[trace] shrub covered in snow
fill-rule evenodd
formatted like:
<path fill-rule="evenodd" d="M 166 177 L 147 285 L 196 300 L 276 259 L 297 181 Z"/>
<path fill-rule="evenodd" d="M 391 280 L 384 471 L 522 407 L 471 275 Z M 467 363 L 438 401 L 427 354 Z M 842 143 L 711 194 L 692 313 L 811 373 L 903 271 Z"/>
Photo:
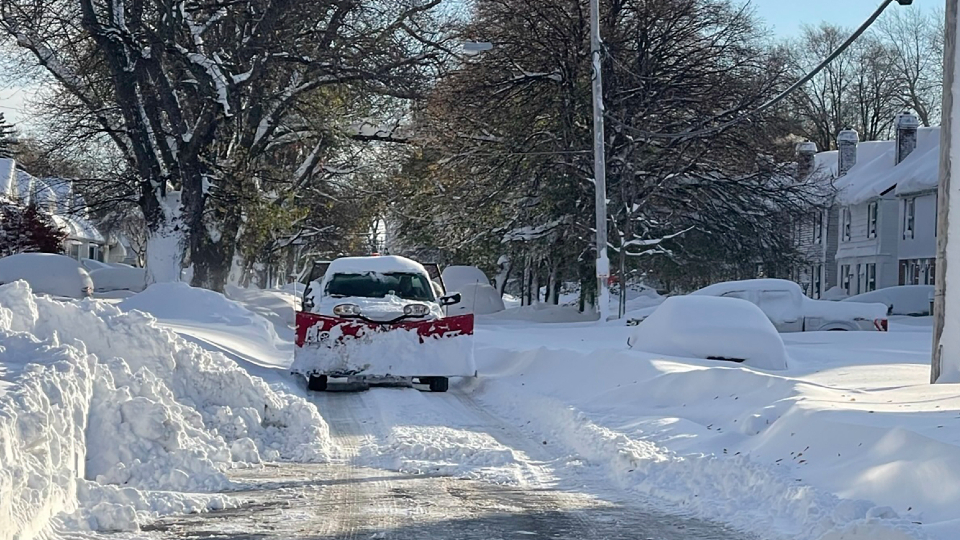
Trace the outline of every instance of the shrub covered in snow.
<path fill-rule="evenodd" d="M 34 295 L 24 282 L 0 286 L 0 347 L 4 368 L 0 374 L 0 540 L 32 537 L 47 527 L 51 518 L 61 512 L 74 514 L 60 517 L 77 526 L 98 529 L 136 528 L 138 523 L 159 512 L 193 511 L 224 506 L 224 496 L 164 494 L 160 491 L 210 492 L 230 485 L 222 470 L 233 462 L 255 463 L 265 460 L 323 461 L 328 457 L 330 433 L 315 407 L 300 398 L 275 390 L 220 354 L 207 352 L 158 326 L 152 316 L 139 312 L 126 313 L 114 306 L 99 302 L 64 303 Z"/>
<path fill-rule="evenodd" d="M 680 296 L 669 298 L 638 326 L 628 341 L 631 348 L 664 355 L 693 358 L 737 360 L 754 367 L 779 370 L 787 368 L 787 356 L 781 336 L 765 314 L 754 304 L 741 299 L 705 296 Z"/>
<path fill-rule="evenodd" d="M 90 295 L 93 291 L 93 282 L 90 276 L 81 266 L 78 261 L 67 256 L 47 253 L 23 253 L 0 258 L 0 284 L 10 283 L 19 280 L 27 281 L 34 292 L 69 298 L 81 298 Z"/>

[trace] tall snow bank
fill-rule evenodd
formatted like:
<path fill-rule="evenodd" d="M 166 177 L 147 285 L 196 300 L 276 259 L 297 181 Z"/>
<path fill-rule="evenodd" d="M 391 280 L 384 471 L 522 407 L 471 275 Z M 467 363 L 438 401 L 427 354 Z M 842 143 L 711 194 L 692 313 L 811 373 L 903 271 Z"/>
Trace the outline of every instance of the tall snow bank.
<path fill-rule="evenodd" d="M 225 497 L 159 493 L 218 491 L 230 485 L 222 471 L 233 463 L 255 463 L 266 460 L 324 461 L 330 449 L 328 428 L 314 407 L 300 398 L 271 389 L 263 380 L 252 377 L 224 355 L 207 352 L 158 326 L 152 316 L 139 312 L 126 313 L 114 306 L 92 301 L 65 303 L 35 297 L 24 281 L 0 286 L 0 381 L 8 382 L 6 393 L 0 395 L 0 536 L 0 540 L 34 538 L 58 512 L 78 512 L 64 519 L 75 526 L 94 529 L 130 529 L 159 512 L 193 511 L 224 506 Z"/>
<path fill-rule="evenodd" d="M 681 357 L 737 360 L 754 367 L 778 370 L 787 369 L 787 354 L 781 337 L 767 316 L 754 304 L 741 299 L 691 295 L 668 298 L 648 317 L 640 323 L 629 341 L 630 347 L 652 353 Z"/>
<path fill-rule="evenodd" d="M 188 321 L 192 324 L 207 324 L 249 328 L 250 333 L 269 337 L 275 342 L 278 338 L 274 325 L 261 316 L 253 312 L 243 305 L 216 292 L 200 288 L 195 288 L 181 282 L 153 284 L 141 293 L 125 300 L 118 305 L 124 311 L 138 310 L 165 321 Z"/>

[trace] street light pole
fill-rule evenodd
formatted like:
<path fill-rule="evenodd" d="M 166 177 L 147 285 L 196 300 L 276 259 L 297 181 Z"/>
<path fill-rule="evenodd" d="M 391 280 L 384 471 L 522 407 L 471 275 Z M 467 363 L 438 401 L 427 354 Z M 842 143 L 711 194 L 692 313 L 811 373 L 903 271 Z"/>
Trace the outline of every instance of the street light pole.
<path fill-rule="evenodd" d="M 956 302 L 960 288 L 960 284 L 950 279 L 960 277 L 960 246 L 949 244 L 950 222 L 950 211 L 954 210 L 954 220 L 960 216 L 960 208 L 951 208 L 960 202 L 960 196 L 950 199 L 960 182 L 952 182 L 953 171 L 960 171 L 960 162 L 955 169 L 952 162 L 954 147 L 958 142 L 953 136 L 954 132 L 960 129 L 960 96 L 954 94 L 954 85 L 957 78 L 958 60 L 957 40 L 960 21 L 957 0 L 947 0 L 945 15 L 944 74 L 937 221 L 937 250 L 934 307 L 934 326 L 931 383 L 935 383 L 943 376 L 955 383 L 960 375 L 960 318 L 960 306 Z M 942 339 L 945 333 L 950 339 Z M 944 365 L 945 358 L 949 365 Z"/>
<path fill-rule="evenodd" d="M 594 174 L 596 202 L 596 247 L 597 251 L 596 268 L 598 309 L 601 323 L 606 321 L 610 314 L 608 280 L 611 273 L 607 251 L 607 212 L 605 170 L 604 123 L 603 116 L 604 112 L 602 91 L 601 62 L 602 57 L 599 27 L 599 0 L 591 0 L 590 13 L 591 37 L 591 54 L 593 69 L 592 87 L 593 101 Z"/>

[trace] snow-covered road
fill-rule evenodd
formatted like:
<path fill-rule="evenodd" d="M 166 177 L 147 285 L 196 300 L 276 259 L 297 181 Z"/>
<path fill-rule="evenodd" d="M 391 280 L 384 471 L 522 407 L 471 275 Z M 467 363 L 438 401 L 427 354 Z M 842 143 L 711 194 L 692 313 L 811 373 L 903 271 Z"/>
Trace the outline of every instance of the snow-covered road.
<path fill-rule="evenodd" d="M 217 512 L 164 518 L 133 535 L 111 536 L 120 539 L 224 538 L 331 539 L 351 538 L 432 539 L 554 538 L 573 539 L 744 540 L 750 538 L 714 524 L 657 513 L 631 495 L 620 493 L 569 466 L 563 450 L 532 438 L 519 429 L 488 414 L 466 393 L 429 394 L 407 389 L 376 388 L 366 392 L 334 392 L 311 397 L 326 414 L 331 433 L 342 454 L 331 463 L 319 465 L 289 464 L 234 471 L 231 478 L 250 487 L 234 495 L 246 500 L 242 507 Z M 457 454 L 453 447 L 464 437 L 487 444 L 462 447 L 481 451 Z M 370 466 L 397 458 L 405 462 L 392 469 Z M 412 425 L 404 418 L 417 418 L 417 425 Z"/>

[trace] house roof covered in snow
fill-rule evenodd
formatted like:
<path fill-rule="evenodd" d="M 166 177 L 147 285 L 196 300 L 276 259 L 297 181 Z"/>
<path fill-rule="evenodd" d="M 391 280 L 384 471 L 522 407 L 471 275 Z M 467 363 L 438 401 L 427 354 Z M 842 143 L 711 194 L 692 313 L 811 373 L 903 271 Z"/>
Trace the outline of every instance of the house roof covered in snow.
<path fill-rule="evenodd" d="M 57 226 L 65 231 L 69 239 L 74 239 L 103 244 L 106 243 L 104 238 L 94 225 L 87 220 L 78 216 L 54 214 L 52 217 Z"/>
<path fill-rule="evenodd" d="M 887 191 L 896 186 L 896 179 L 890 177 L 889 173 L 895 168 L 895 159 L 896 145 L 895 141 L 867 141 L 857 145 L 857 163 L 849 170 L 847 174 L 835 180 L 835 186 L 838 191 L 838 201 L 842 204 L 850 205 L 862 203 Z"/>
<path fill-rule="evenodd" d="M 907 194 L 936 189 L 939 182 L 940 145 L 940 127 L 918 129 L 918 142 L 917 147 L 897 168 L 898 180 L 896 194 Z"/>

